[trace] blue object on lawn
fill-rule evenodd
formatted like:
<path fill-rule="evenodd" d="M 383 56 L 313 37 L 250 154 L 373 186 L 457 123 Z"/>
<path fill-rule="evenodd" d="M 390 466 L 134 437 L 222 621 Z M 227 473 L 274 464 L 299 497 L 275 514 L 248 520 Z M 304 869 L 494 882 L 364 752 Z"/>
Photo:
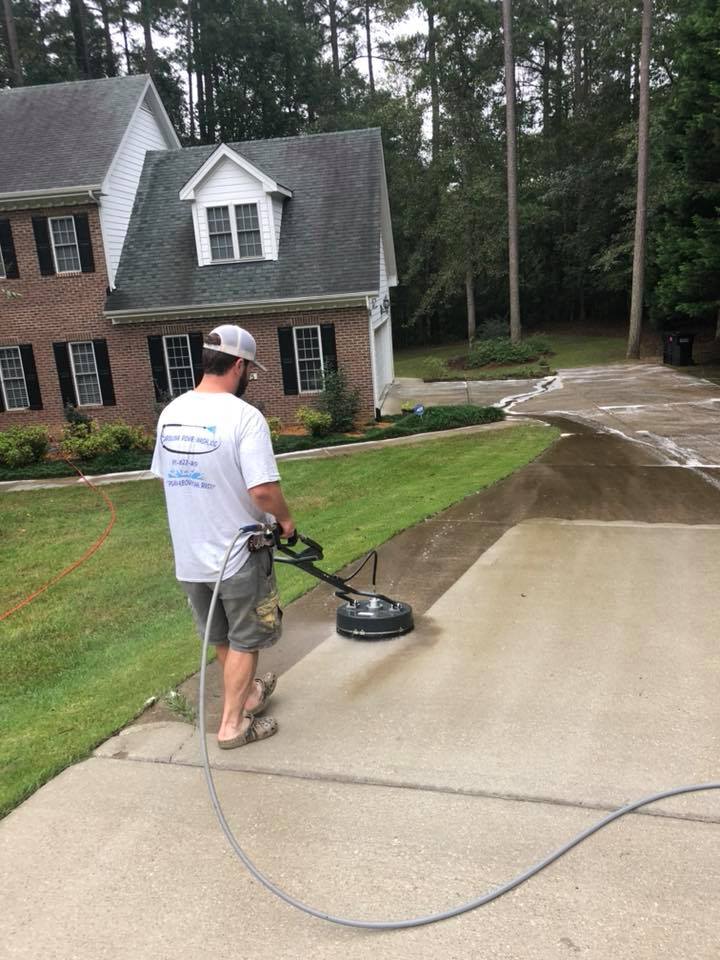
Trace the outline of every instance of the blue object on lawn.
<path fill-rule="evenodd" d="M 419 404 L 414 407 L 412 412 L 417 415 L 421 417 L 424 414 L 425 408 L 423 404 Z"/>

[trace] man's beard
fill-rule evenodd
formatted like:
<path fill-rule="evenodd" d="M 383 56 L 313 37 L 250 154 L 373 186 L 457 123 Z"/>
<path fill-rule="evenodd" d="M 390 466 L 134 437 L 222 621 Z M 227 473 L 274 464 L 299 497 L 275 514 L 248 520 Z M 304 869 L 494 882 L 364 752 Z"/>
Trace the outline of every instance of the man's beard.
<path fill-rule="evenodd" d="M 235 397 L 242 398 L 247 388 L 249 379 L 246 371 L 244 371 L 239 382 L 235 392 Z"/>

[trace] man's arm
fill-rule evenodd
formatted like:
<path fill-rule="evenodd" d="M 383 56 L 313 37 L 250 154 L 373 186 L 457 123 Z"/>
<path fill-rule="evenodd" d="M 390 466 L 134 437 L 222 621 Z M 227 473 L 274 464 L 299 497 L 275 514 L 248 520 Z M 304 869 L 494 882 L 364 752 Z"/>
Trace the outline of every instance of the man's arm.
<path fill-rule="evenodd" d="M 276 481 L 257 485 L 249 489 L 249 493 L 253 501 L 262 511 L 272 514 L 276 519 L 281 529 L 282 536 L 287 539 L 295 532 L 295 524 L 281 489 L 280 483 Z"/>

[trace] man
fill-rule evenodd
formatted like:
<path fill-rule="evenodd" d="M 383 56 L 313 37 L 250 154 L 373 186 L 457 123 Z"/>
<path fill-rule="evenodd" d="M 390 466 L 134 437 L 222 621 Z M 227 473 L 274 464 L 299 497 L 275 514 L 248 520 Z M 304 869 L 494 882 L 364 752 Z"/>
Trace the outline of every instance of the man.
<path fill-rule="evenodd" d="M 256 340 L 242 327 L 225 323 L 205 338 L 202 359 L 203 378 L 196 388 L 176 398 L 163 410 L 158 423 L 156 445 L 151 470 L 163 480 L 177 577 L 187 595 L 200 635 L 204 636 L 211 599 L 225 552 L 241 526 L 276 521 L 284 538 L 293 535 L 294 523 L 280 487 L 267 423 L 259 411 L 240 398 L 247 387 L 250 364 L 265 370 L 256 360 Z M 281 635 L 281 618 L 271 550 L 250 537 L 241 538 L 227 563 L 208 638 L 215 647 L 223 673 L 223 711 L 217 744 L 225 750 L 271 736 L 278 730 L 272 717 L 258 717 L 275 687 L 276 676 L 255 677 L 259 650 L 275 643 Z"/>

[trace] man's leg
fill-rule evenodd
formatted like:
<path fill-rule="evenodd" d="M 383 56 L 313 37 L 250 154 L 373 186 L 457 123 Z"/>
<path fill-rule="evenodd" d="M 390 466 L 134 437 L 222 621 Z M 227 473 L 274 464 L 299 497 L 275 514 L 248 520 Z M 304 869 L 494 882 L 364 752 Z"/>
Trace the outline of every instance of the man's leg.
<path fill-rule="evenodd" d="M 255 685 L 251 685 L 243 708 L 245 710 L 253 710 L 260 702 L 262 695 L 262 691 L 256 680 Z M 229 649 L 227 644 L 222 645 L 218 644 L 215 647 L 217 658 L 224 676 L 225 663 Z M 258 655 L 256 652 L 256 665 Z"/>
<path fill-rule="evenodd" d="M 258 658 L 258 652 L 251 653 L 232 650 L 225 645 L 218 645 L 217 654 L 223 669 L 223 681 L 224 693 L 223 712 L 218 735 L 218 740 L 228 740 L 237 736 L 248 727 L 251 721 L 244 716 L 244 710 L 249 697 L 254 691 L 254 680 Z M 256 701 L 256 697 L 251 698 Z"/>

